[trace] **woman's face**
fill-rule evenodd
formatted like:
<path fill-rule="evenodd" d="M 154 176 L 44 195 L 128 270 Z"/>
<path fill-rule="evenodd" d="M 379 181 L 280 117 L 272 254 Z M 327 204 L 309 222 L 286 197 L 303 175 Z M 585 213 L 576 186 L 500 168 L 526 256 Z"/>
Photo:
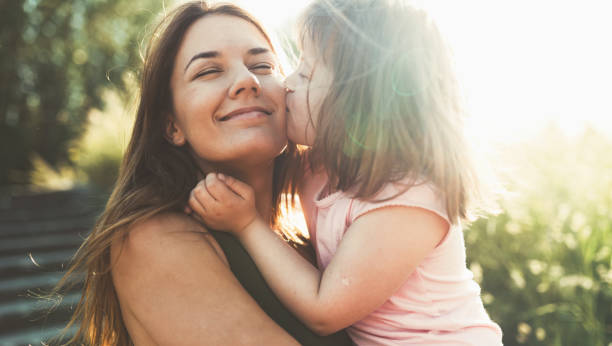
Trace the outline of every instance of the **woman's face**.
<path fill-rule="evenodd" d="M 333 80 L 331 72 L 315 54 L 316 50 L 312 42 L 307 38 L 304 43 L 303 49 L 298 67 L 291 75 L 287 77 L 285 83 L 288 90 L 287 97 L 287 107 L 289 111 L 287 122 L 287 135 L 292 142 L 298 144 L 311 146 L 313 144 L 316 132 L 314 125 L 316 125 L 322 103 L 329 90 Z"/>
<path fill-rule="evenodd" d="M 188 142 L 200 164 L 213 164 L 239 167 L 252 163 L 257 164 L 270 161 L 280 153 L 286 144 L 285 103 L 285 92 L 280 78 L 277 59 L 262 33 L 251 23 L 237 17 L 226 15 L 211 15 L 198 20 L 187 31 L 177 55 L 171 79 L 171 86 L 174 110 L 168 130 L 168 136 L 176 146 Z"/>

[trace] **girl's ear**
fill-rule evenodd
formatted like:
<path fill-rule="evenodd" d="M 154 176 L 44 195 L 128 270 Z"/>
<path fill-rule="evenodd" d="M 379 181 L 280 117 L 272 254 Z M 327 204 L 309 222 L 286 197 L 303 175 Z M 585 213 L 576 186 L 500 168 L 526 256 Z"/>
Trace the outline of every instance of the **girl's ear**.
<path fill-rule="evenodd" d="M 166 131 L 165 136 L 168 141 L 172 144 L 176 146 L 181 146 L 185 144 L 185 137 L 183 132 L 179 126 L 177 126 L 175 117 L 171 113 L 167 117 Z"/>

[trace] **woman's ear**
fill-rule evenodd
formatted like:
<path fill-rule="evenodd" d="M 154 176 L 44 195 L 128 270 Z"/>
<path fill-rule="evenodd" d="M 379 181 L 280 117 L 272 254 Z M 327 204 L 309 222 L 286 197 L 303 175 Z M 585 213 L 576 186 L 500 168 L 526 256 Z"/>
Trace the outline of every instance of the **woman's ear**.
<path fill-rule="evenodd" d="M 174 115 L 168 115 L 167 119 L 166 130 L 166 139 L 172 144 L 176 146 L 181 146 L 185 144 L 185 137 L 183 132 L 179 126 L 177 126 L 176 121 Z"/>

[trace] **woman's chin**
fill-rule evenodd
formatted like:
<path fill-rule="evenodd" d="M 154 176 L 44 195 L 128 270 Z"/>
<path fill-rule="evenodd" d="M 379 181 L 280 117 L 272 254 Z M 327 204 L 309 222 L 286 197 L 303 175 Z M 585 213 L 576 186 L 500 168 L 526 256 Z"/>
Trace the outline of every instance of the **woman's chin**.
<path fill-rule="evenodd" d="M 275 158 L 281 154 L 287 145 L 287 141 L 263 141 L 252 141 L 248 143 L 241 143 L 241 145 L 234 146 L 231 150 L 226 150 L 223 156 L 205 159 L 206 155 L 198 155 L 203 161 L 212 162 L 225 166 L 231 166 L 241 170 L 251 170 L 258 166 L 265 166 L 272 165 Z"/>
<path fill-rule="evenodd" d="M 250 147 L 249 150 L 245 151 L 242 156 L 247 160 L 252 160 L 262 162 L 270 161 L 273 160 L 282 153 L 285 148 L 287 144 L 286 140 L 283 141 L 258 143 Z"/>

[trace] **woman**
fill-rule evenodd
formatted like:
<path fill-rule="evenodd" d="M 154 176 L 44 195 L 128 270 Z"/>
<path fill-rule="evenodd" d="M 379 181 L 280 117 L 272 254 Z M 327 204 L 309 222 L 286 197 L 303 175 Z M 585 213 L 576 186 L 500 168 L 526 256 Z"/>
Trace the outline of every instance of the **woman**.
<path fill-rule="evenodd" d="M 284 177 L 285 162 L 295 149 L 286 146 L 284 89 L 280 80 L 278 61 L 269 39 L 256 20 L 239 8 L 230 5 L 212 6 L 198 1 L 183 5 L 165 19 L 155 32 L 147 52 L 142 75 L 140 102 L 132 136 L 123 161 L 118 181 L 103 213 L 90 236 L 83 243 L 67 276 L 82 271 L 86 274 L 82 297 L 70 324 L 82 323 L 71 343 L 83 342 L 94 345 L 205 344 L 223 345 L 244 344 L 268 345 L 315 344 L 349 344 L 345 334 L 340 334 L 327 338 L 318 338 L 286 312 L 263 284 L 252 263 L 232 240 L 207 229 L 182 212 L 191 189 L 206 172 L 217 171 L 233 175 L 252 185 L 257 193 L 257 208 L 273 227 L 277 223 L 281 192 L 289 185 L 275 177 Z"/>

